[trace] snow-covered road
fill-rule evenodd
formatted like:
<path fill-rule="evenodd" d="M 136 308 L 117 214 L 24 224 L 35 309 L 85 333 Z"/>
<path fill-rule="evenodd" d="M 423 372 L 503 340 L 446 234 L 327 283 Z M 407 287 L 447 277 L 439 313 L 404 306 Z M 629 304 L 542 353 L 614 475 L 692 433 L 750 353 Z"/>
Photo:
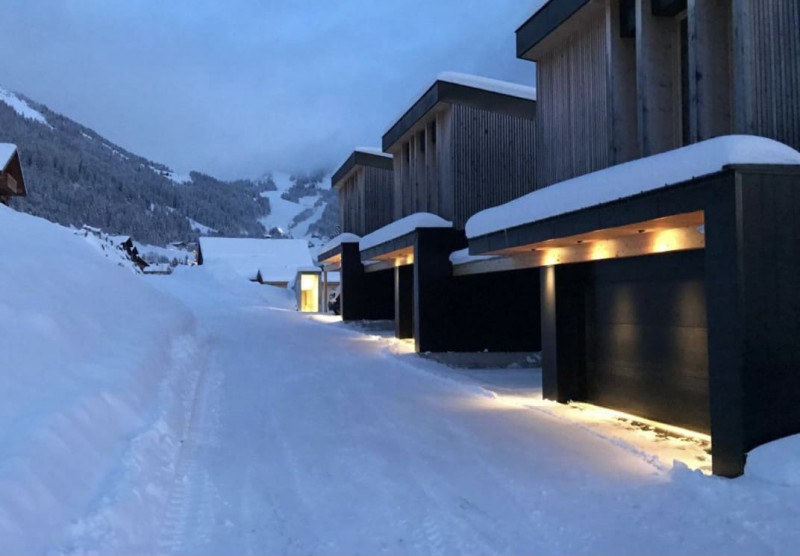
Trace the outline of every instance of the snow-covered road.
<path fill-rule="evenodd" d="M 649 457 L 550 412 L 511 406 L 489 396 L 470 379 L 452 379 L 385 339 L 332 322 L 259 303 L 184 275 L 158 279 L 158 287 L 180 298 L 193 309 L 210 346 L 208 364 L 198 384 L 189 432 L 184 439 L 172 485 L 162 485 L 168 494 L 159 538 L 151 547 L 160 553 L 201 554 L 425 554 L 560 553 L 564 554 L 791 553 L 800 548 L 800 501 L 780 487 L 743 478 L 733 482 L 707 477 L 680 468 L 670 471 L 649 462 Z"/>

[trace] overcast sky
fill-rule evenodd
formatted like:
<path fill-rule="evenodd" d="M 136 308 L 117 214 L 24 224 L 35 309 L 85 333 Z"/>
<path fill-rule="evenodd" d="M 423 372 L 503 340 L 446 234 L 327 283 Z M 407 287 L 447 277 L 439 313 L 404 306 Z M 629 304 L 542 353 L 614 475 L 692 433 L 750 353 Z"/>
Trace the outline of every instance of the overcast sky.
<path fill-rule="evenodd" d="M 222 178 L 255 177 L 267 171 L 289 172 L 337 167 L 355 146 L 379 146 L 381 135 L 441 71 L 458 71 L 534 85 L 534 64 L 516 59 L 514 31 L 544 0 L 4 0 L 0 45 L 0 85 L 26 95 L 91 128 L 129 150 L 182 171 L 196 169 Z"/>

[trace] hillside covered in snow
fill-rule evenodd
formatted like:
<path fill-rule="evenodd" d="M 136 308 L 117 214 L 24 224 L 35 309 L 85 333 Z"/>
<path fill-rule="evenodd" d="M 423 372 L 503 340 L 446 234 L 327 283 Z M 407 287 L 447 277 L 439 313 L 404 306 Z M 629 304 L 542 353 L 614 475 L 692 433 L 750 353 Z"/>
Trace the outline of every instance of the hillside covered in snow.
<path fill-rule="evenodd" d="M 163 245 L 170 242 L 195 240 L 199 235 L 218 235 L 238 237 L 265 237 L 273 226 L 296 238 L 333 234 L 334 230 L 336 207 L 325 208 L 336 200 L 322 174 L 289 176 L 267 174 L 263 179 L 226 182 L 197 172 L 179 176 L 166 166 L 138 156 L 111 142 L 95 132 L 27 98 L 0 88 L 0 141 L 18 144 L 28 187 L 28 197 L 12 200 L 15 208 L 62 224 L 75 226 L 90 225 L 111 234 L 127 234 L 146 244 Z M 307 196 L 292 198 L 292 190 L 307 190 Z"/>

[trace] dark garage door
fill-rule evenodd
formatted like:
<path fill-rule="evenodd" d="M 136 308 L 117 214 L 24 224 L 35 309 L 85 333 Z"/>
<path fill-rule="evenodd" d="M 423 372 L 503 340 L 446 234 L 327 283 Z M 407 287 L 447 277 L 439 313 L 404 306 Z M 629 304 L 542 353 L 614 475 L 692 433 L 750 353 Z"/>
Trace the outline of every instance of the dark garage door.
<path fill-rule="evenodd" d="M 704 276 L 704 252 L 700 250 L 598 262 L 591 265 L 587 299 L 587 400 L 596 404 L 628 412 L 652 419 L 702 432 L 709 432 L 707 333 Z"/>

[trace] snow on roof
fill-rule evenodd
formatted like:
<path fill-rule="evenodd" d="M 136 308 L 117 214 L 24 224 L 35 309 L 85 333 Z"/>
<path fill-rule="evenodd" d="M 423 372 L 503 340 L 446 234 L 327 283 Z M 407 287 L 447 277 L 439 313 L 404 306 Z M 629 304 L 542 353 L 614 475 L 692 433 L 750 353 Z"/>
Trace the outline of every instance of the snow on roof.
<path fill-rule="evenodd" d="M 781 143 L 763 137 L 736 135 L 719 137 L 671 151 L 625 163 L 558 183 L 530 193 L 508 203 L 479 212 L 470 218 L 466 225 L 467 238 L 473 238 L 628 197 L 720 171 L 729 164 L 800 164 L 800 153 Z"/>
<path fill-rule="evenodd" d="M 530 100 L 536 100 L 536 88 L 516 83 L 493 79 L 485 77 L 455 72 L 444 72 L 437 75 L 437 80 L 489 91 Z"/>
<path fill-rule="evenodd" d="M 381 156 L 387 158 L 394 158 L 391 154 L 383 152 L 382 149 L 375 147 L 356 147 L 353 151 L 372 155 Z"/>
<path fill-rule="evenodd" d="M 328 242 L 317 249 L 316 256 L 326 253 L 338 247 L 343 243 L 357 243 L 362 239 L 358 235 L 350 233 L 344 233 L 335 237 Z"/>
<path fill-rule="evenodd" d="M 370 248 L 407 234 L 418 228 L 452 228 L 452 222 L 447 221 L 440 217 L 429 213 L 415 213 L 387 225 L 363 237 L 360 242 L 360 250 L 363 251 Z"/>
<path fill-rule="evenodd" d="M 8 143 L 0 143 L 0 171 L 6 167 L 9 163 L 14 155 L 17 151 L 16 145 Z"/>
<path fill-rule="evenodd" d="M 26 102 L 7 90 L 0 87 L 0 101 L 11 107 L 16 113 L 25 118 L 39 122 L 50 127 L 45 117 L 39 112 L 30 107 Z"/>
<path fill-rule="evenodd" d="M 457 266 L 466 264 L 476 262 L 498 258 L 502 258 L 500 256 L 484 255 L 470 255 L 468 247 L 467 248 L 454 252 L 448 257 L 452 265 Z"/>
<path fill-rule="evenodd" d="M 260 271 L 263 280 L 270 282 L 289 282 L 294 279 L 298 269 L 314 266 L 306 240 L 292 239 L 213 238 L 209 237 L 201 237 L 199 241 L 202 252 L 204 265 L 224 267 L 245 278 L 253 280 Z"/>

